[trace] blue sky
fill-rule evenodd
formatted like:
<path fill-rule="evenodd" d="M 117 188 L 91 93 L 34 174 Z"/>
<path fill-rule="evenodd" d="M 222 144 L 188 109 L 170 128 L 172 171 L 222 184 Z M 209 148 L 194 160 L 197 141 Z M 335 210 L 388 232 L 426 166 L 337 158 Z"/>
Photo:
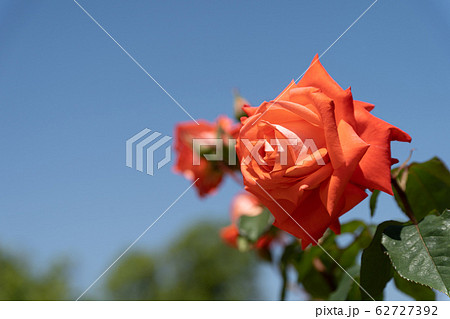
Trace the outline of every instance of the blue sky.
<path fill-rule="evenodd" d="M 168 164 L 151 177 L 125 166 L 125 141 L 145 127 L 172 136 L 175 123 L 190 119 L 166 94 L 71 0 L 46 1 L 0 0 L 0 148 L 0 246 L 31 256 L 33 261 L 42 267 L 58 256 L 68 256 L 74 264 L 73 281 L 80 293 L 156 218 L 188 187 L 189 181 L 174 173 Z M 237 87 L 254 106 L 274 98 L 293 79 L 303 73 L 316 53 L 322 53 L 373 1 L 280 1 L 274 2 L 248 1 L 97 1 L 79 0 L 80 4 L 171 94 L 196 118 L 213 120 L 220 114 L 232 115 L 232 88 Z M 446 138 L 450 137 L 448 95 L 450 67 L 449 59 L 450 7 L 448 1 L 380 0 L 321 59 L 324 66 L 342 87 L 352 86 L 354 98 L 376 104 L 374 114 L 408 132 L 414 138 L 411 145 L 397 143 L 393 144 L 393 154 L 401 160 L 406 158 L 410 149 L 415 148 L 413 160 L 422 161 L 437 155 L 449 164 L 450 154 Z M 191 190 L 136 244 L 136 249 L 161 249 L 190 224 L 203 219 L 227 220 L 229 201 L 240 187 L 228 179 L 217 195 L 201 200 Z M 388 195 L 382 196 L 374 222 L 403 218 Z M 268 298 L 277 298 L 278 277 L 266 268 L 263 275 Z M 358 218 L 370 221 L 367 201 L 343 217 L 343 221 Z M 398 299 L 404 296 L 389 290 L 388 297 Z"/>

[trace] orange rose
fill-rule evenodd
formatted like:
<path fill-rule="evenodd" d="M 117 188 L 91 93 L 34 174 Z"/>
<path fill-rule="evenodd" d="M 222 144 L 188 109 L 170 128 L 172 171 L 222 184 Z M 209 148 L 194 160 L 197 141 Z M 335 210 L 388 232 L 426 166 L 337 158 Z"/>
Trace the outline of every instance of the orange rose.
<path fill-rule="evenodd" d="M 303 249 L 311 243 L 315 244 L 329 226 L 336 234 L 340 232 L 339 217 L 362 201 L 367 195 L 365 189 L 377 189 L 392 195 L 390 168 L 395 161 L 391 157 L 390 142 L 395 140 L 409 142 L 412 138 L 408 134 L 374 116 L 370 112 L 374 106 L 368 103 L 353 100 L 350 88 L 344 91 L 330 76 L 323 67 L 316 56 L 302 79 L 296 85 L 293 81 L 273 102 L 264 102 L 258 107 L 243 107 L 249 118 L 242 118 L 243 123 L 236 146 L 246 189 L 255 195 L 271 212 L 275 218 L 274 225 L 302 239 Z"/>
<path fill-rule="evenodd" d="M 237 131 L 231 120 L 225 117 L 219 117 L 216 123 L 210 123 L 202 120 L 198 121 L 199 125 L 193 122 L 179 123 L 175 129 L 175 149 L 178 157 L 174 168 L 175 172 L 182 173 L 188 179 L 192 181 L 199 180 L 194 184 L 200 197 L 203 197 L 214 192 L 223 179 L 224 169 L 220 166 L 220 162 L 216 161 L 209 161 L 195 152 L 194 153 L 193 139 L 215 139 L 220 138 L 224 141 L 224 145 L 228 145 L 230 137 L 235 136 Z"/>
<path fill-rule="evenodd" d="M 225 243 L 233 247 L 237 248 L 237 239 L 239 235 L 239 230 L 237 226 L 238 221 L 241 216 L 257 216 L 263 212 L 263 208 L 260 203 L 258 199 L 253 195 L 249 193 L 243 193 L 236 195 L 232 202 L 231 209 L 231 225 L 223 228 L 222 229 L 220 234 Z M 258 239 L 254 246 L 257 249 L 267 249 L 274 237 L 273 235 L 265 234 Z"/>

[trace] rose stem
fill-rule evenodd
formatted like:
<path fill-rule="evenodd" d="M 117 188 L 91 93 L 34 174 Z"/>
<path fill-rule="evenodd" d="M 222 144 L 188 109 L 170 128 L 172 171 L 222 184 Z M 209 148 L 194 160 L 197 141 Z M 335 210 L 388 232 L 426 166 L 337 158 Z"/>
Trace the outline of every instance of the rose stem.
<path fill-rule="evenodd" d="M 416 225 L 418 224 L 418 223 L 413 213 L 413 211 L 408 200 L 405 192 L 400 186 L 398 183 L 397 179 L 393 176 L 391 176 L 391 180 L 393 188 L 395 189 L 398 195 L 398 196 L 404 207 L 404 211 L 405 213 L 412 222 Z"/>

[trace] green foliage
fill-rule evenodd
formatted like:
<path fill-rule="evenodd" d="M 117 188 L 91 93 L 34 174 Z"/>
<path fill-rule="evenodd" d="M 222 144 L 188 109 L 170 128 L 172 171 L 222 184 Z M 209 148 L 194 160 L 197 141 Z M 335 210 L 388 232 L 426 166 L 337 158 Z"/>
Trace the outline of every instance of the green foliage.
<path fill-rule="evenodd" d="M 324 266 L 320 259 L 313 259 L 313 265 L 310 269 L 307 276 L 303 279 L 302 284 L 304 289 L 308 292 L 312 299 L 321 300 L 327 300 L 329 295 L 337 288 L 337 280 L 336 276 L 331 273 L 328 268 Z"/>
<path fill-rule="evenodd" d="M 380 191 L 378 190 L 373 190 L 373 191 L 370 197 L 370 204 L 369 202 L 371 216 L 373 217 L 375 213 L 376 206 L 378 198 L 379 194 L 380 196 Z"/>
<path fill-rule="evenodd" d="M 312 298 L 318 300 L 326 300 L 334 298 L 341 300 L 359 300 L 361 297 L 354 280 L 353 280 L 343 271 L 342 266 L 347 272 L 351 272 L 355 280 L 359 281 L 359 270 L 355 274 L 355 269 L 359 269 L 358 260 L 357 260 L 361 250 L 369 245 L 372 235 L 370 228 L 361 221 L 356 220 L 342 225 L 341 229 L 341 233 L 351 234 L 353 238 L 350 243 L 344 246 L 338 244 L 337 236 L 329 230 L 321 240 L 321 247 L 317 246 L 310 246 L 302 252 L 298 241 L 294 241 L 285 247 L 284 251 L 280 260 L 280 272 L 284 280 L 280 299 L 284 299 L 288 285 L 287 280 L 287 268 L 292 267 L 297 271 L 297 281 Z M 346 280 L 349 279 L 350 283 Z"/>
<path fill-rule="evenodd" d="M 339 258 L 341 266 L 346 269 L 351 267 L 357 262 L 357 258 L 360 253 L 362 249 L 366 248 L 372 240 L 373 232 L 371 228 L 363 222 L 358 220 L 354 220 L 345 224 L 341 226 L 341 233 L 350 233 L 354 234 L 353 240 L 350 244 L 345 247 L 341 249 L 341 252 Z"/>
<path fill-rule="evenodd" d="M 156 263 L 153 256 L 140 252 L 136 252 L 123 259 L 114 273 L 109 278 L 107 282 L 107 288 L 111 298 L 115 300 L 155 300 L 158 296 L 158 292 L 155 288 L 159 285 L 158 278 L 155 265 Z"/>
<path fill-rule="evenodd" d="M 377 300 L 383 300 L 383 291 L 386 285 L 392 277 L 392 267 L 388 256 L 384 253 L 384 249 L 381 244 L 382 235 L 385 228 L 392 225 L 398 225 L 402 223 L 391 221 L 386 221 L 379 225 L 378 226 L 374 236 L 369 246 L 363 251 L 361 259 L 361 266 L 360 275 L 361 285 L 365 290 L 361 289 L 361 295 L 363 300 L 370 300 L 373 298 Z"/>
<path fill-rule="evenodd" d="M 436 289 L 449 295 L 450 283 L 450 211 L 446 210 L 439 216 L 429 215 L 417 225 L 410 225 L 406 224 L 387 227 L 382 236 L 382 244 L 386 248 L 393 265 L 400 276 L 407 279 L 430 287 Z"/>
<path fill-rule="evenodd" d="M 43 273 L 33 273 L 26 260 L 17 256 L 12 255 L 0 250 L 0 300 L 20 300 L 24 301 L 39 300 L 43 301 L 50 300 L 70 300 L 70 295 L 69 286 L 67 282 L 68 264 L 64 261 L 60 261 L 53 264 Z"/>
<path fill-rule="evenodd" d="M 259 298 L 255 283 L 257 266 L 253 255 L 240 253 L 236 250 L 223 244 L 218 235 L 219 227 L 207 223 L 203 223 L 190 228 L 183 234 L 167 249 L 160 253 L 153 254 L 138 252 L 125 255 L 120 261 L 116 267 L 110 270 L 104 288 L 105 298 L 115 300 L 250 300 Z M 68 275 L 68 267 L 66 261 L 57 262 L 42 273 L 33 273 L 24 259 L 6 253 L 0 250 L 0 300 L 74 300 L 67 281 Z M 100 295 L 91 295 L 91 299 L 98 299 L 104 297 Z"/>
<path fill-rule="evenodd" d="M 439 158 L 435 157 L 430 160 L 422 163 L 413 163 L 399 172 L 393 171 L 398 175 L 397 179 L 402 187 L 413 213 L 418 221 L 422 219 L 434 210 L 442 211 L 450 206 L 450 173 L 444 163 Z M 394 190 L 395 196 L 400 208 L 405 211 L 404 203 L 401 202 L 398 191 Z"/>
<path fill-rule="evenodd" d="M 398 185 L 400 189 L 393 188 L 394 197 L 401 210 L 407 213 L 404 200 L 406 199 L 409 207 L 417 220 L 419 221 L 429 214 L 434 214 L 435 210 L 442 211 L 450 206 L 450 172 L 442 161 L 439 158 L 435 157 L 428 161 L 421 163 L 414 162 L 407 166 L 402 166 L 392 170 L 392 175 L 395 176 L 395 181 Z M 370 205 L 371 217 L 375 212 L 376 206 L 380 191 L 374 190 L 370 198 Z M 402 200 L 400 192 L 404 193 L 405 198 Z"/>
<path fill-rule="evenodd" d="M 286 246 L 282 255 L 280 259 L 279 266 L 280 272 L 282 279 L 282 286 L 280 296 L 280 300 L 285 300 L 288 283 L 287 268 L 291 265 L 298 269 L 298 263 L 302 261 L 303 253 L 298 242 L 299 241 L 294 240 L 293 242 Z"/>
<path fill-rule="evenodd" d="M 401 277 L 396 271 L 393 271 L 394 282 L 397 289 L 410 296 L 416 300 L 421 301 L 431 301 L 435 300 L 435 292 L 431 289 L 429 287 L 418 284 Z"/>
<path fill-rule="evenodd" d="M 346 270 L 348 275 L 342 276 L 337 289 L 329 296 L 329 300 L 336 301 L 342 301 L 349 300 L 349 296 L 352 289 L 355 285 L 355 281 L 358 281 L 359 279 L 360 268 L 359 265 L 355 265 L 350 268 Z M 358 297 L 354 299 L 359 299 Z"/>
<path fill-rule="evenodd" d="M 271 215 L 268 209 L 264 209 L 262 213 L 256 216 L 246 216 L 244 215 L 239 218 L 238 226 L 240 235 L 243 236 L 252 242 L 256 242 L 259 237 L 269 229 L 272 223 L 271 220 Z"/>
<path fill-rule="evenodd" d="M 145 253 L 131 254 L 123 258 L 116 269 L 111 271 L 107 282 L 108 298 L 116 300 L 241 300 L 258 299 L 255 285 L 256 267 L 253 256 L 249 254 L 243 254 L 223 244 L 217 234 L 219 228 L 213 225 L 204 223 L 195 226 L 189 229 L 176 240 L 163 254 L 149 254 Z"/>

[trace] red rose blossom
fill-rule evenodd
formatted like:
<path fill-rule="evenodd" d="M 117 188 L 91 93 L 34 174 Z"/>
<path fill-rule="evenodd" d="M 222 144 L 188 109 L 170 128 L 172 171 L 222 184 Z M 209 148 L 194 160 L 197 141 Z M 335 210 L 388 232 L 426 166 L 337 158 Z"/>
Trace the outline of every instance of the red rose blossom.
<path fill-rule="evenodd" d="M 411 142 L 410 136 L 394 126 L 374 116 L 370 112 L 374 106 L 368 103 L 354 100 L 350 89 L 344 90 L 333 80 L 323 67 L 316 56 L 303 78 L 296 85 L 293 81 L 274 101 L 262 103 L 259 107 L 243 107 L 249 118 L 242 118 L 243 125 L 238 136 L 236 148 L 239 159 L 244 162 L 249 159 L 248 163 L 241 163 L 241 169 L 244 179 L 245 188 L 259 199 L 271 212 L 275 218 L 274 225 L 302 239 L 303 248 L 311 243 L 315 244 L 329 226 L 336 233 L 340 232 L 339 217 L 359 203 L 367 197 L 366 190 L 378 189 L 392 195 L 390 169 L 395 160 L 391 159 L 390 142 L 394 140 Z M 288 139 L 294 143 L 285 147 L 285 163 L 280 163 L 282 149 L 271 142 L 278 139 Z M 248 145 L 256 147 L 258 142 L 262 145 L 254 155 Z M 314 146 L 304 151 L 305 141 L 312 141 Z"/>

